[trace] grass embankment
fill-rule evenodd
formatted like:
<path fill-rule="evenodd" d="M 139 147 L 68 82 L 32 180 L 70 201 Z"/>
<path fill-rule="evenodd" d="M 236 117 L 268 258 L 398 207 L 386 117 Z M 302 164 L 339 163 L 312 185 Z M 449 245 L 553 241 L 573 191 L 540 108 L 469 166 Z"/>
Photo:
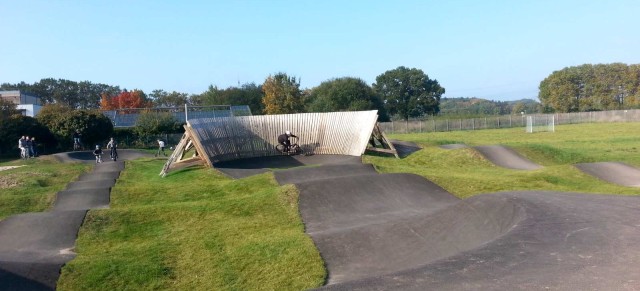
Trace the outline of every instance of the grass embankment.
<path fill-rule="evenodd" d="M 571 165 L 577 163 L 614 161 L 622 161 L 640 168 L 640 125 L 636 123 L 600 123 L 598 124 L 564 125 L 556 127 L 556 132 L 525 133 L 523 129 L 505 129 L 392 135 L 391 138 L 415 142 L 422 145 L 424 149 L 401 160 L 387 157 L 367 156 L 363 160 L 374 164 L 380 172 L 398 172 L 415 173 L 426 177 L 459 197 L 463 198 L 482 193 L 517 190 L 550 190 L 595 193 L 604 193 L 634 195 L 640 194 L 640 189 L 619 186 L 599 180 L 580 171 Z M 534 171 L 523 171 L 506 169 L 493 165 L 472 149 L 447 150 L 439 148 L 440 144 L 462 143 L 470 146 L 503 144 L 513 148 L 521 154 L 544 167 Z"/>
<path fill-rule="evenodd" d="M 59 290 L 144 290 L 148 289 L 191 290 L 299 290 L 320 286 L 324 280 L 325 273 L 322 261 L 310 238 L 305 235 L 297 207 L 297 190 L 292 186 L 278 186 L 270 173 L 233 181 L 210 169 L 192 168 L 174 172 L 164 178 L 157 176 L 164 160 L 146 159 L 129 162 L 111 193 L 111 209 L 90 211 L 80 232 L 76 247 L 78 256 L 64 267 L 58 285 Z"/>
<path fill-rule="evenodd" d="M 12 215 L 17 214 L 31 212 L 40 212 L 45 211 L 51 207 L 55 199 L 55 194 L 59 191 L 66 187 L 66 184 L 76 179 L 79 174 L 88 170 L 92 165 L 78 163 L 68 164 L 63 164 L 57 161 L 52 157 L 45 156 L 36 159 L 22 160 L 16 160 L 0 163 L 0 167 L 7 166 L 21 166 L 21 167 L 0 171 L 0 220 Z"/>

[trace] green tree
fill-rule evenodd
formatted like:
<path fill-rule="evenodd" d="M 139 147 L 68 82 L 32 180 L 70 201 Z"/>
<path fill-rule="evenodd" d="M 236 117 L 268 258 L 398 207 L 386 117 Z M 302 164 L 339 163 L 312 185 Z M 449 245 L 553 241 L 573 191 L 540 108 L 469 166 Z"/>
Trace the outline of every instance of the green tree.
<path fill-rule="evenodd" d="M 72 146 L 72 134 L 77 130 L 81 131 L 83 142 L 86 146 L 94 144 L 102 144 L 113 132 L 113 125 L 109 119 L 97 110 L 87 110 L 85 109 L 77 110 L 61 104 L 49 104 L 44 106 L 36 118 L 39 122 L 47 127 L 54 135 L 58 143 L 57 147 L 61 150 L 71 148 Z"/>
<path fill-rule="evenodd" d="M 24 82 L 16 84 L 5 83 L 0 85 L 0 89 L 5 90 L 18 90 L 40 97 L 44 104 L 62 104 L 72 108 L 91 109 L 98 108 L 100 104 L 100 100 L 101 94 L 106 93 L 110 95 L 117 95 L 120 91 L 119 87 L 102 84 L 95 84 L 88 81 L 77 82 L 63 79 L 46 78 L 32 84 L 28 84 Z"/>
<path fill-rule="evenodd" d="M 0 120 L 0 154 L 11 153 L 15 153 L 16 158 L 19 156 L 18 139 L 23 136 L 35 137 L 38 145 L 39 145 L 38 150 L 41 153 L 45 153 L 44 149 L 47 149 L 46 153 L 50 152 L 49 149 L 53 149 L 56 143 L 56 140 L 47 127 L 41 124 L 35 119 L 31 117 L 15 114 L 6 119 Z"/>
<path fill-rule="evenodd" d="M 636 65 L 628 65 L 619 63 L 601 64 L 596 65 L 586 64 L 579 66 L 564 68 L 551 74 L 540 83 L 538 96 L 544 108 L 550 108 L 559 112 L 570 112 L 635 108 L 640 84 L 640 75 Z"/>
<path fill-rule="evenodd" d="M 263 95 L 262 88 L 254 83 L 247 83 L 237 87 L 229 87 L 225 89 L 220 89 L 216 86 L 210 85 L 208 90 L 198 95 L 192 96 L 191 100 L 194 105 L 200 105 L 204 106 L 215 105 L 247 105 L 251 108 L 252 114 L 262 114 L 264 110 L 264 106 L 262 102 Z"/>
<path fill-rule="evenodd" d="M 186 105 L 184 104 L 189 104 L 189 95 L 185 93 L 181 93 L 174 91 L 170 93 L 163 90 L 158 89 L 153 91 L 149 96 L 152 100 L 154 107 L 180 107 Z"/>
<path fill-rule="evenodd" d="M 299 81 L 295 77 L 291 77 L 284 73 L 277 73 L 277 74 L 268 76 L 262 87 L 264 94 L 262 101 L 264 105 L 264 114 L 279 114 L 298 113 L 304 111 L 304 103 Z"/>
<path fill-rule="evenodd" d="M 134 128 L 134 132 L 139 136 L 145 137 L 155 135 L 167 133 L 173 133 L 180 132 L 182 128 L 182 123 L 178 122 L 172 114 L 168 112 L 161 112 L 148 111 L 141 113 L 136 122 L 136 126 Z"/>
<path fill-rule="evenodd" d="M 372 88 L 361 79 L 349 77 L 327 80 L 311 90 L 308 97 L 309 101 L 308 108 L 308 112 L 323 112 L 346 111 L 371 110 L 377 110 L 381 121 L 387 121 L 388 119 L 384 105 L 380 97 L 376 94 Z"/>
<path fill-rule="evenodd" d="M 415 117 L 422 116 L 426 114 L 434 114 L 439 112 L 439 104 L 441 96 L 445 93 L 445 89 L 438 84 L 437 80 L 431 80 L 422 70 L 414 68 L 411 69 L 401 66 L 393 70 L 390 70 L 376 77 L 376 81 L 373 85 L 374 90 L 379 94 L 384 101 L 385 107 L 389 115 L 398 115 L 407 121 L 410 117 Z"/>
<path fill-rule="evenodd" d="M 17 108 L 16 104 L 12 102 L 2 98 L 0 98 L 0 120 L 5 120 L 14 115 L 18 115 L 21 113 L 20 112 Z"/>

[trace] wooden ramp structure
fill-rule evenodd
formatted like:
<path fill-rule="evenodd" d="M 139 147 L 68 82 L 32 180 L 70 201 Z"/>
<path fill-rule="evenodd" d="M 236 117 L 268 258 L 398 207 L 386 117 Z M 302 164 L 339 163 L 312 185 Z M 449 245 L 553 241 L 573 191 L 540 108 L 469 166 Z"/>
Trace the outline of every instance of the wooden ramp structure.
<path fill-rule="evenodd" d="M 211 167 L 217 162 L 247 158 L 283 155 L 276 148 L 278 136 L 288 130 L 298 137 L 298 143 L 306 154 L 326 154 L 360 156 L 364 153 L 368 145 L 382 144 L 386 145 L 385 153 L 396 154 L 391 145 L 377 125 L 377 110 L 367 111 L 287 114 L 273 115 L 208 118 L 193 119 L 186 122 L 184 135 L 165 165 L 160 175 L 164 176 L 171 170 L 198 162 L 202 162 Z"/>

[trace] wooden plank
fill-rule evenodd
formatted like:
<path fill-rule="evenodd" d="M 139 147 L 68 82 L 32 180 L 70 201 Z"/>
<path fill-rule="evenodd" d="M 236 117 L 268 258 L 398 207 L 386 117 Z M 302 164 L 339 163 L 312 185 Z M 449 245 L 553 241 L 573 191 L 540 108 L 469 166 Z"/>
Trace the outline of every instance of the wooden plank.
<path fill-rule="evenodd" d="M 195 146 L 209 157 L 212 161 L 221 161 L 242 158 L 281 154 L 275 150 L 278 135 L 289 129 L 299 137 L 298 143 L 308 152 L 316 154 L 339 154 L 359 156 L 364 152 L 377 118 L 377 111 L 360 111 L 358 112 L 344 112 L 289 114 L 274 115 L 212 118 L 193 120 L 190 127 L 193 134 L 200 143 Z"/>
<path fill-rule="evenodd" d="M 182 137 L 175 150 L 174 150 L 165 164 L 160 174 L 163 178 L 169 172 L 173 163 L 181 158 L 185 148 L 191 138 L 189 134 L 190 133 L 185 132 Z"/>
<path fill-rule="evenodd" d="M 205 149 L 198 138 L 192 138 L 193 143 L 200 155 L 205 161 L 206 163 L 209 167 L 213 167 L 213 162 L 212 162 L 208 152 Z M 190 136 L 197 137 L 196 132 L 194 132 L 191 126 L 189 121 L 187 121 L 187 125 L 185 126 L 185 130 L 188 132 Z"/>

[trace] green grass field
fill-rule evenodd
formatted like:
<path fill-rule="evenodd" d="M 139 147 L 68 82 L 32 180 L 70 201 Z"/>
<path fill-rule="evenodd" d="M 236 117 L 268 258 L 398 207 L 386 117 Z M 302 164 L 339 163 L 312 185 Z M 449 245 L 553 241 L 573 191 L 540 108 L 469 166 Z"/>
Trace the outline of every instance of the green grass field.
<path fill-rule="evenodd" d="M 58 286 L 59 290 L 144 290 L 151 289 L 174 290 L 299 290 L 321 286 L 326 275 L 322 261 L 310 238 L 306 235 L 297 208 L 297 190 L 292 186 L 278 186 L 270 173 L 237 180 L 229 179 L 213 169 L 194 167 L 173 172 L 164 178 L 157 176 L 165 160 L 157 159 L 127 160 L 127 167 L 112 190 L 111 209 L 90 211 L 80 231 L 76 246 L 77 257 L 63 268 Z M 640 167 L 640 123 L 607 123 L 557 126 L 555 133 L 524 133 L 524 129 L 511 129 L 396 135 L 391 138 L 417 142 L 425 148 L 403 159 L 367 155 L 363 160 L 374 165 L 381 172 L 409 172 L 424 176 L 461 198 L 488 192 L 519 190 L 547 190 L 628 195 L 640 195 L 640 189 L 618 186 L 594 178 L 579 171 L 571 165 L 578 162 L 621 161 Z M 40 211 L 47 208 L 55 192 L 85 169 L 79 164 L 63 164 L 46 160 L 27 162 L 30 166 L 0 173 L 0 178 L 48 169 L 43 182 L 24 182 L 8 190 L 2 188 L 0 211 L 4 216 L 19 212 Z M 437 146 L 449 143 L 464 143 L 471 146 L 501 144 L 509 146 L 545 168 L 533 171 L 508 170 L 495 166 L 471 149 L 445 150 Z M 22 207 L 16 211 L 11 201 L 30 200 L 37 191 L 43 191 L 38 201 L 50 201 L 37 207 Z M 8 164 L 21 164 L 17 161 Z"/>
<path fill-rule="evenodd" d="M 416 142 L 425 148 L 403 159 L 375 156 L 365 156 L 364 161 L 374 164 L 380 172 L 401 172 L 414 173 L 424 176 L 438 184 L 450 192 L 462 198 L 482 193 L 517 190 L 547 190 L 634 195 L 640 194 L 640 189 L 618 186 L 594 178 L 581 172 L 571 165 L 577 163 L 607 161 L 620 161 L 640 167 L 640 123 L 601 123 L 597 124 L 565 125 L 557 126 L 555 132 L 525 133 L 523 129 L 507 129 L 392 135 L 390 138 Z M 544 165 L 543 169 L 532 171 L 523 171 L 506 169 L 493 165 L 472 149 L 445 150 L 437 146 L 452 143 L 461 143 L 473 146 L 502 144 L 513 148 L 526 157 L 539 164 Z"/>
<path fill-rule="evenodd" d="M 59 290 L 118 290 L 122 289 L 141 290 L 153 289 L 176 290 L 300 290 L 319 286 L 324 282 L 325 272 L 322 261 L 310 238 L 305 235 L 297 206 L 297 190 L 292 186 L 277 186 L 272 174 L 264 174 L 238 180 L 232 180 L 211 169 L 191 168 L 175 172 L 165 178 L 157 176 L 165 161 L 154 159 L 127 162 L 127 167 L 112 192 L 111 209 L 90 211 L 77 241 L 78 257 L 64 267 L 58 286 Z"/>

